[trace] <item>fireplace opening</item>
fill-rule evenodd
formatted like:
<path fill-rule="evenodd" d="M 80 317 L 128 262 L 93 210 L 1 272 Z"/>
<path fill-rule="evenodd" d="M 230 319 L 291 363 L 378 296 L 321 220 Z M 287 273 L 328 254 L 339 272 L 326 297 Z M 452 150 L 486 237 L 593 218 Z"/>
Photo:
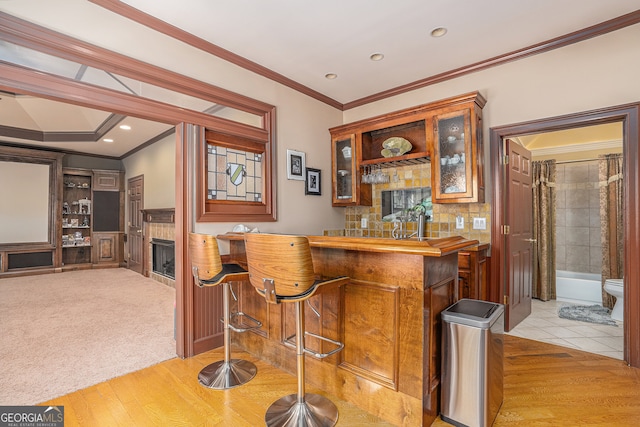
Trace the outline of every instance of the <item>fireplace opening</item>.
<path fill-rule="evenodd" d="M 170 278 L 175 280 L 175 242 L 167 240 L 153 238 L 151 241 L 152 247 L 152 269 L 154 273 Z"/>

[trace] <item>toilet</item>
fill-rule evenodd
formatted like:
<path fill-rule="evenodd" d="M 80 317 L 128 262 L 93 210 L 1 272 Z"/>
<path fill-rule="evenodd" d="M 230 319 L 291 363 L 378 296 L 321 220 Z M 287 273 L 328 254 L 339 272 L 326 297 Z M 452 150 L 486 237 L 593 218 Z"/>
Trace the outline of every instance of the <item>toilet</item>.
<path fill-rule="evenodd" d="M 611 314 L 611 318 L 617 321 L 623 321 L 623 311 L 624 303 L 623 296 L 624 292 L 623 279 L 607 279 L 605 281 L 604 288 L 606 292 L 612 296 L 616 297 L 616 301 L 613 309 Z"/>

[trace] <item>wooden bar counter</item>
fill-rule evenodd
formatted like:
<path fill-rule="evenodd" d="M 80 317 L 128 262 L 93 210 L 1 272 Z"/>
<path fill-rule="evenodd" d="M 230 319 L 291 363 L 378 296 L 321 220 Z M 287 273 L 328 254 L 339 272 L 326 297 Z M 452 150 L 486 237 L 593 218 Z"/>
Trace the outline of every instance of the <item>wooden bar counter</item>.
<path fill-rule="evenodd" d="M 458 267 L 458 251 L 479 242 L 456 237 L 420 241 L 365 238 L 308 236 L 311 245 L 315 272 L 325 277 L 348 276 L 351 280 L 344 286 L 323 290 L 310 299 L 305 311 L 305 330 L 344 342 L 344 350 L 323 360 L 306 357 L 306 380 L 309 385 L 331 393 L 365 410 L 398 426 L 430 426 L 439 413 L 441 335 L 440 312 L 455 302 Z M 240 286 L 238 301 L 239 309 L 263 322 L 263 328 L 250 333 L 233 334 L 233 342 L 258 357 L 293 374 L 296 370 L 295 350 L 284 345 L 283 341 L 294 333 L 295 322 L 292 304 L 268 305 L 247 281 Z M 217 238 L 230 241 L 230 259 L 246 265 L 243 234 L 229 233 Z M 307 337 L 306 347 L 322 349 L 322 343 Z"/>

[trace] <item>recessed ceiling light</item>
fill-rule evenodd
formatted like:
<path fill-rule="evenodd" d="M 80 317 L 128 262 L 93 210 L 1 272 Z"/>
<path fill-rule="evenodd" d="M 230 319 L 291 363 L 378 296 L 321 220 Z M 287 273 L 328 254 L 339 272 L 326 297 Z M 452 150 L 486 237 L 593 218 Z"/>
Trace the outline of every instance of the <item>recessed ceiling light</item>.
<path fill-rule="evenodd" d="M 114 142 L 114 140 L 110 138 L 106 138 L 102 140 L 104 141 L 102 142 L 110 143 Z"/>
<path fill-rule="evenodd" d="M 123 125 L 119 126 L 120 129 L 125 130 L 130 130 L 131 128 L 131 126 L 127 125 Z"/>
<path fill-rule="evenodd" d="M 447 29 L 443 27 L 438 27 L 434 29 L 430 33 L 432 37 L 440 37 L 444 36 L 447 32 Z"/>
<path fill-rule="evenodd" d="M 371 55 L 370 58 L 373 61 L 379 61 L 383 59 L 384 58 L 384 54 L 380 53 L 375 53 Z"/>
<path fill-rule="evenodd" d="M 329 73 L 325 75 L 325 78 L 332 80 L 337 78 L 338 76 L 337 74 L 333 73 Z"/>

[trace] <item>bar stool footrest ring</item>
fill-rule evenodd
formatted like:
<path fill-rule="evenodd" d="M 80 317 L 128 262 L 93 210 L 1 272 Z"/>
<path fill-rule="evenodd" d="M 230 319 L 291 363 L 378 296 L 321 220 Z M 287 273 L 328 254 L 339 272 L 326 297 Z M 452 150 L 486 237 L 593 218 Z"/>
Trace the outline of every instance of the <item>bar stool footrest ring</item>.
<path fill-rule="evenodd" d="M 231 313 L 229 317 L 229 328 L 235 332 L 241 333 L 245 332 L 262 327 L 262 323 L 258 320 L 243 312 L 240 311 Z M 224 319 L 222 318 L 220 320 L 224 325 Z"/>
<path fill-rule="evenodd" d="M 326 353 L 321 353 L 305 347 L 303 350 L 305 353 L 319 359 L 322 359 L 332 355 L 340 351 L 344 348 L 344 344 L 338 341 L 333 340 L 329 338 L 305 331 L 305 336 L 309 336 L 329 343 L 334 345 L 337 347 Z M 296 348 L 294 339 L 296 335 L 295 333 L 284 340 L 284 345 L 291 348 Z"/>

